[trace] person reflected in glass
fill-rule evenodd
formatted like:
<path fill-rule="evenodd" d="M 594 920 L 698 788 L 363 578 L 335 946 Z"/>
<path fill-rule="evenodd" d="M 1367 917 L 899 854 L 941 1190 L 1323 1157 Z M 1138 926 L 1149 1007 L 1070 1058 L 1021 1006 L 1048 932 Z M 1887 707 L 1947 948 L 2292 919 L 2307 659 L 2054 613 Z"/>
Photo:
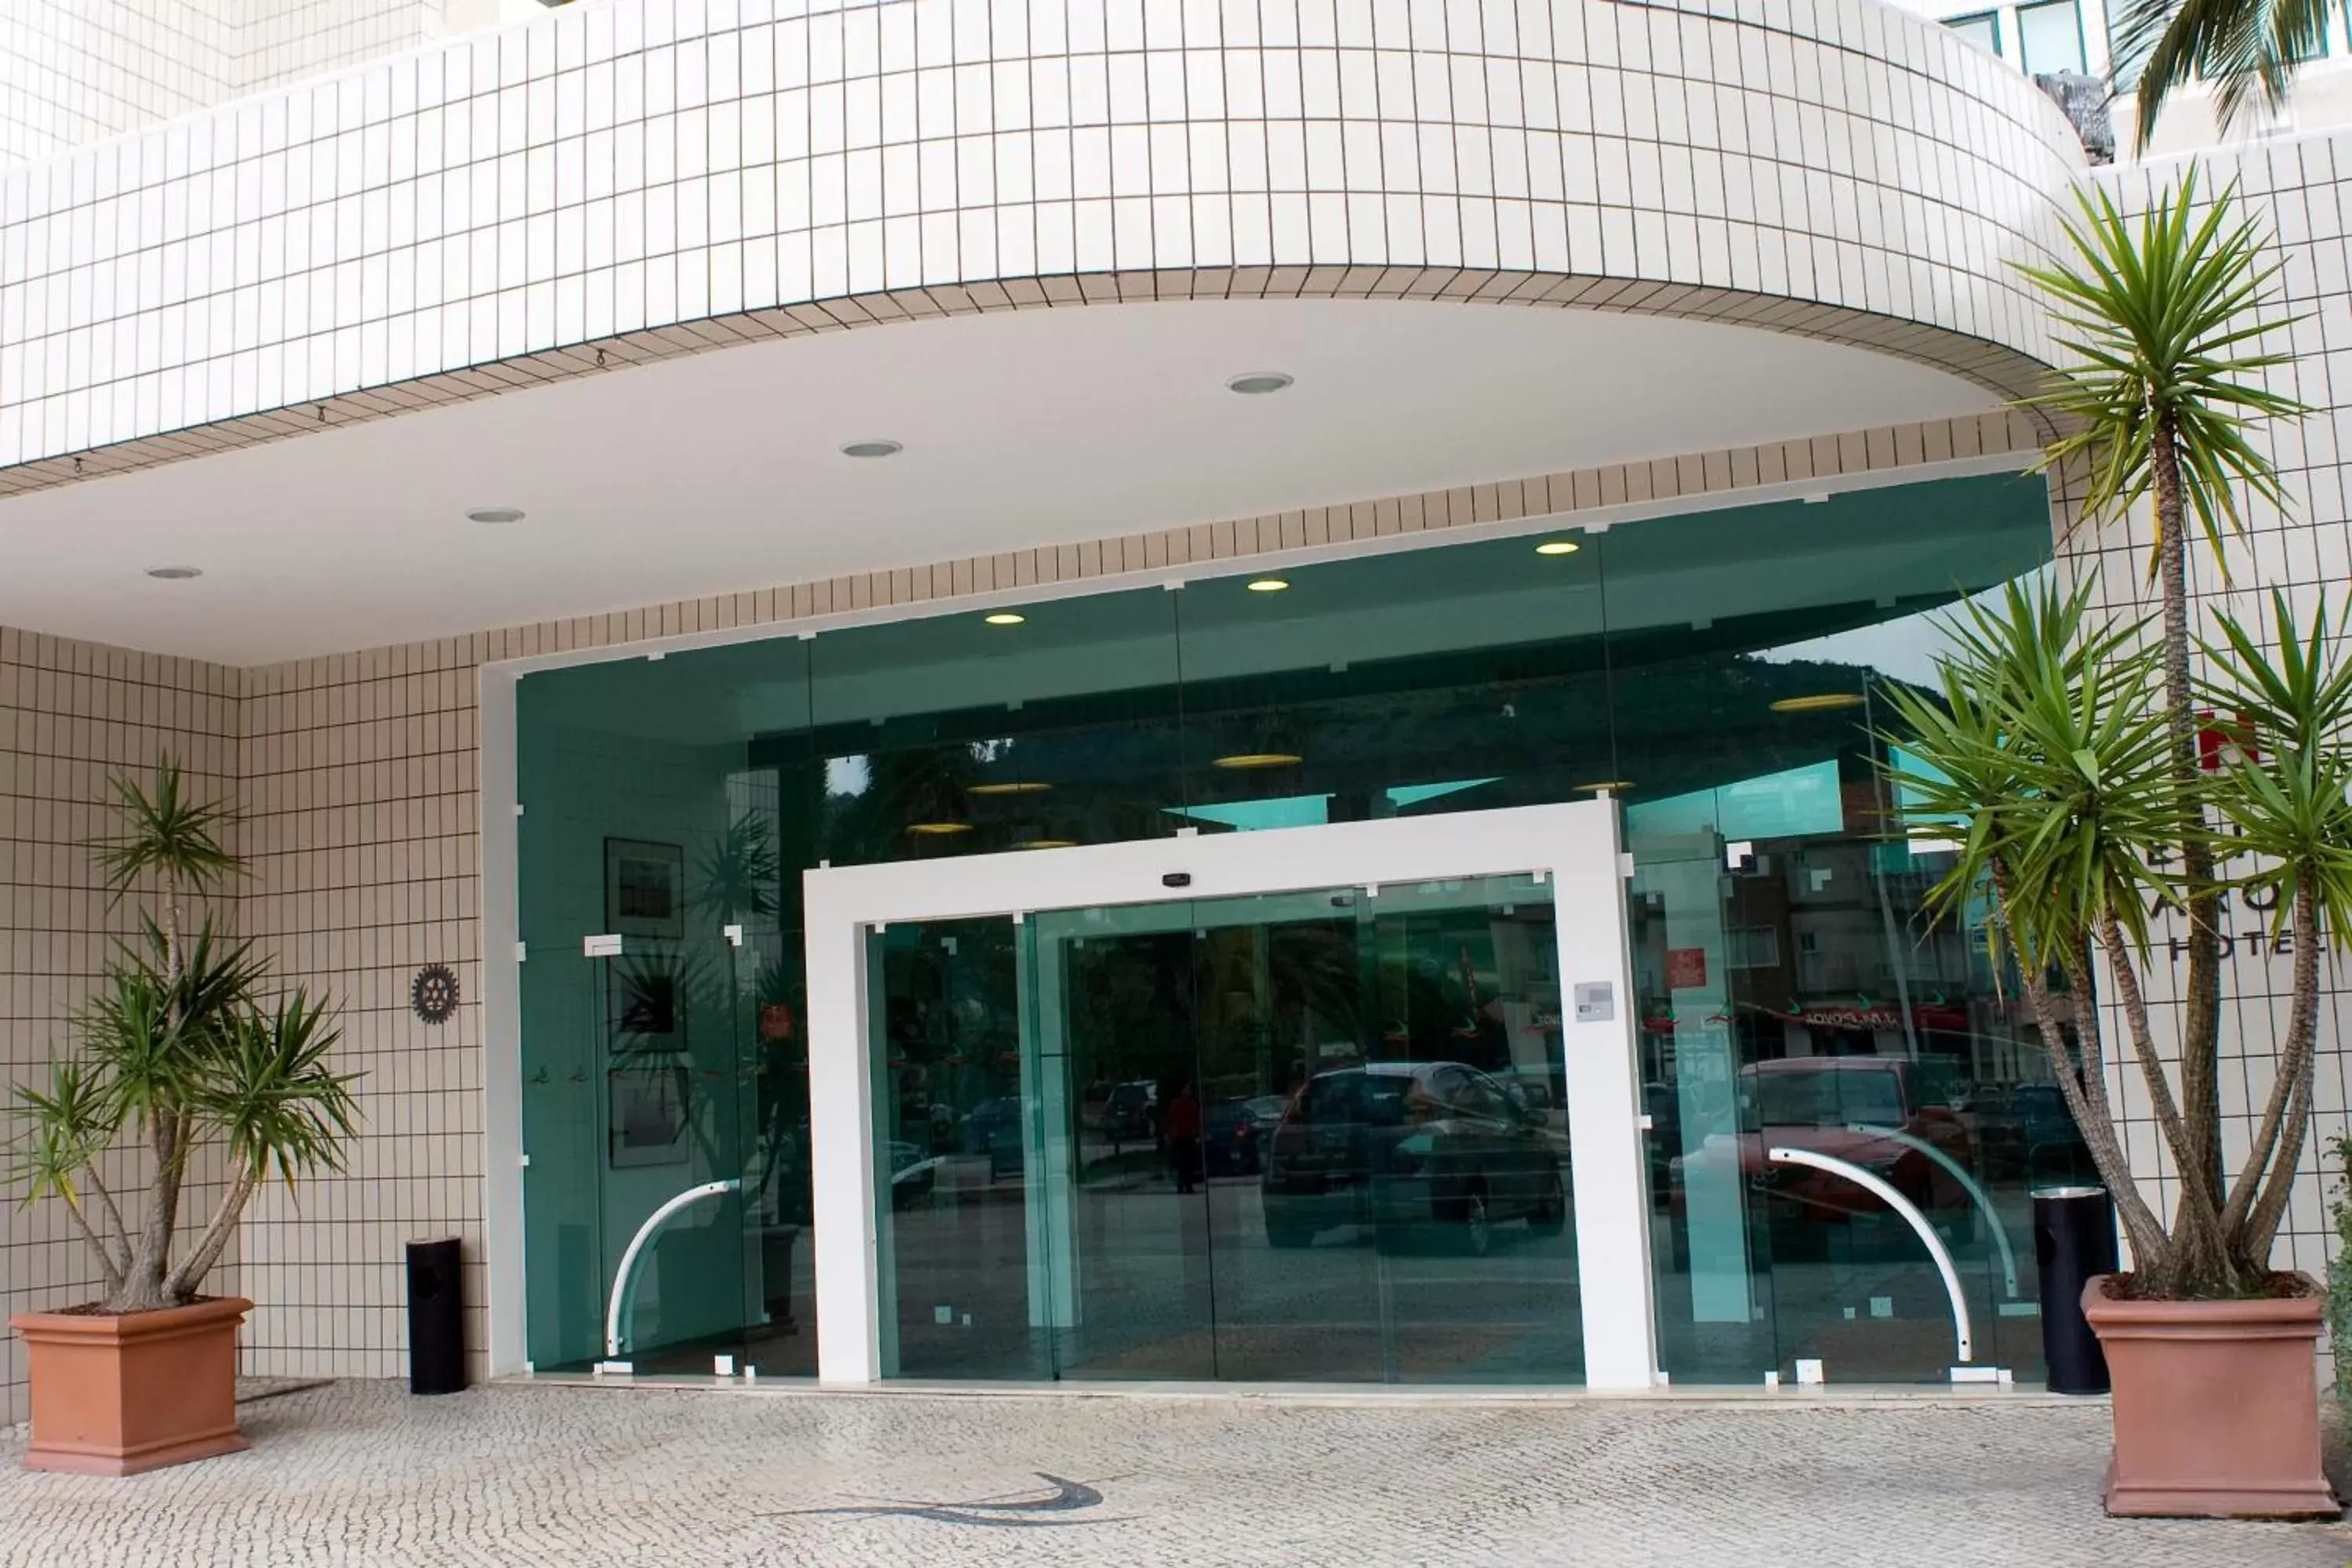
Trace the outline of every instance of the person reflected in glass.
<path fill-rule="evenodd" d="M 1179 1194 L 1194 1193 L 1202 1176 L 1201 1145 L 1203 1122 L 1202 1107 L 1193 1084 L 1187 1080 L 1165 1107 L 1163 1124 L 1167 1150 Z"/>

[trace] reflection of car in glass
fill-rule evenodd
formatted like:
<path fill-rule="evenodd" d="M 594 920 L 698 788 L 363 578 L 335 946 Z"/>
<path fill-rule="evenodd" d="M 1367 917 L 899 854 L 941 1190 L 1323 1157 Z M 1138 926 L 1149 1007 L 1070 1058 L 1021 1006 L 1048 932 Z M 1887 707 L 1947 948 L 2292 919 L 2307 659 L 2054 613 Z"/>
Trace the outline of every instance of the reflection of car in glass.
<path fill-rule="evenodd" d="M 1223 1100 L 1209 1106 L 1203 1116 L 1202 1156 L 1204 1170 L 1211 1174 L 1257 1174 L 1263 1170 L 1265 1147 L 1279 1121 L 1286 1102 L 1280 1095 Z"/>
<path fill-rule="evenodd" d="M 1432 1228 L 1475 1256 L 1491 1248 L 1495 1225 L 1523 1216 L 1536 1235 L 1557 1235 L 1566 1221 L 1564 1153 L 1515 1089 L 1459 1063 L 1370 1063 L 1323 1073 L 1307 1083 L 1286 1107 L 1265 1157 L 1262 1193 L 1268 1240 L 1276 1247 L 1306 1247 L 1324 1230 L 1352 1224 L 1371 1226 L 1378 1238 L 1390 1243 Z"/>
<path fill-rule="evenodd" d="M 1846 1176 L 1809 1167 L 1769 1163 L 1766 1151 L 1778 1146 L 1808 1151 L 1854 1164 L 1884 1179 L 1948 1233 L 1963 1239 L 1973 1234 L 1973 1202 L 1952 1173 L 1911 1142 L 1866 1129 L 1887 1129 L 1937 1149 L 1965 1169 L 1972 1169 L 1975 1152 L 1966 1129 L 1944 1096 L 1942 1080 L 1909 1059 L 1874 1057 L 1787 1058 L 1742 1067 L 1738 1076 L 1738 1133 L 1712 1135 L 1700 1149 L 1669 1162 L 1668 1194 L 1671 1212 L 1683 1214 L 1688 1187 L 1707 1169 L 1735 1162 L 1744 1186 L 1761 1200 L 1773 1226 L 1776 1256 L 1819 1242 L 1826 1224 L 1885 1220 L 1889 1245 L 1900 1247 L 1907 1231 L 1876 1195 Z"/>
<path fill-rule="evenodd" d="M 892 1172 L 891 1200 L 893 1208 L 903 1208 L 914 1201 L 931 1195 L 936 1184 L 937 1161 L 929 1157 L 917 1144 L 893 1141 L 888 1146 Z"/>
<path fill-rule="evenodd" d="M 976 1154 L 991 1152 L 1001 1139 L 1009 1138 L 1017 1144 L 1021 1137 L 1022 1102 L 1017 1097 L 1004 1097 L 982 1102 L 965 1117 L 961 1131 L 962 1152 Z"/>
<path fill-rule="evenodd" d="M 1153 1142 L 1157 1139 L 1160 1110 L 1158 1086 L 1150 1080 L 1136 1080 L 1117 1085 L 1107 1099 L 1101 1129 L 1102 1133 L 1115 1142 Z"/>

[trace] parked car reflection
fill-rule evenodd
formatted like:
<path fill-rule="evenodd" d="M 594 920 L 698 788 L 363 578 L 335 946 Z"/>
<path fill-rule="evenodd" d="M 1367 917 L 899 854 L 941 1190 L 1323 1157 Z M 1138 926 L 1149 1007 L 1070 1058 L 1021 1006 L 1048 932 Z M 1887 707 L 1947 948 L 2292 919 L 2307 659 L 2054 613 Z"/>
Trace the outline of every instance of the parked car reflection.
<path fill-rule="evenodd" d="M 1384 1243 L 1433 1233 L 1477 1257 L 1490 1251 L 1496 1225 L 1522 1217 L 1535 1235 L 1557 1235 L 1564 1226 L 1567 1207 L 1564 1152 L 1517 1089 L 1459 1063 L 1385 1062 L 1327 1071 L 1309 1080 L 1285 1108 L 1267 1154 L 1262 1191 L 1267 1240 L 1276 1247 L 1305 1247 L 1324 1231 L 1349 1225 L 1369 1226 Z"/>
<path fill-rule="evenodd" d="M 1769 1163 L 1766 1153 L 1772 1146 L 1800 1149 L 1843 1161 L 1880 1176 L 1958 1239 L 1973 1235 L 1973 1202 L 1959 1179 L 1918 1144 L 1931 1146 L 1964 1169 L 1971 1169 L 1976 1154 L 1968 1131 L 1939 1087 L 1939 1078 L 1912 1059 L 1874 1057 L 1809 1058 L 1773 1059 L 1744 1066 L 1738 1074 L 1738 1132 L 1713 1134 L 1701 1147 L 1669 1163 L 1669 1206 L 1677 1216 L 1684 1212 L 1686 1193 L 1705 1170 L 1735 1161 L 1747 1188 L 1760 1197 L 1774 1231 L 1775 1256 L 1795 1256 L 1820 1241 L 1831 1226 L 1895 1219 L 1884 1202 L 1862 1185 L 1833 1172 Z M 1887 1245 L 1909 1245 L 1890 1233 Z"/>
<path fill-rule="evenodd" d="M 1210 1106 L 1205 1113 L 1202 1145 L 1203 1164 L 1208 1174 L 1259 1175 L 1264 1171 L 1264 1152 L 1287 1103 L 1280 1095 L 1223 1100 Z"/>

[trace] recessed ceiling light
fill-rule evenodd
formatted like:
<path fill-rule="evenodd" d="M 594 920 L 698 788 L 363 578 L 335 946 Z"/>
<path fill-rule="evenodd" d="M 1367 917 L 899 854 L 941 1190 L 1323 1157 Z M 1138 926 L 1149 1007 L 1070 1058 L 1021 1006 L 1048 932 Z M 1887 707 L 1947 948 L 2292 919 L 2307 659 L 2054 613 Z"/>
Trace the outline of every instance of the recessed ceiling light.
<path fill-rule="evenodd" d="M 1026 617 L 1019 613 L 1007 611 L 990 614 L 984 616 L 985 624 L 996 626 L 1011 626 L 1024 624 Z"/>
<path fill-rule="evenodd" d="M 1286 373 L 1265 371 L 1243 374 L 1233 377 L 1225 384 L 1230 391 L 1244 395 L 1264 395 L 1279 392 L 1294 385 L 1294 378 Z"/>
<path fill-rule="evenodd" d="M 499 525 L 513 523 L 523 520 L 526 514 L 522 510 L 508 507 L 497 507 L 471 510 L 467 513 L 468 520 L 485 525 Z"/>
<path fill-rule="evenodd" d="M 1545 556 L 1563 556 L 1574 554 L 1581 549 L 1578 542 L 1568 540 L 1549 540 L 1536 545 L 1536 553 Z"/>
<path fill-rule="evenodd" d="M 165 581 L 183 581 L 194 579 L 203 575 L 201 569 L 190 566 L 168 565 L 147 569 L 145 574 L 152 578 Z"/>
<path fill-rule="evenodd" d="M 1049 792 L 1053 786 L 1045 782 L 1026 781 L 1023 782 L 990 782 L 968 785 L 968 793 L 974 795 L 992 796 L 1033 795 Z"/>
<path fill-rule="evenodd" d="M 1074 847 L 1076 841 L 1058 838 L 1036 838 L 1015 843 L 1011 847 L 1020 850 L 1039 850 L 1063 848 Z"/>
<path fill-rule="evenodd" d="M 1239 771 L 1278 768 L 1300 764 L 1304 758 L 1298 754 L 1280 752 L 1245 752 L 1221 756 L 1213 760 L 1213 765 L 1222 769 Z"/>
<path fill-rule="evenodd" d="M 1633 788 L 1633 782 L 1626 780 L 1602 780 L 1573 784 L 1571 788 L 1572 793 L 1602 793 L 1622 794 Z"/>
<path fill-rule="evenodd" d="M 1787 698 L 1772 701 L 1769 705 L 1770 711 L 1780 713 L 1800 713 L 1842 710 L 1863 706 L 1866 699 L 1860 693 L 1839 693 L 1832 692 Z"/>
<path fill-rule="evenodd" d="M 854 458 L 869 459 L 884 458 L 897 455 L 903 450 L 902 444 L 894 440 L 878 438 L 850 441 L 840 447 L 842 454 Z"/>
<path fill-rule="evenodd" d="M 940 837 L 957 835 L 971 831 L 971 824 L 951 821 L 933 821 L 909 824 L 907 829 L 908 833 L 919 836 Z"/>
<path fill-rule="evenodd" d="M 1246 585 L 1249 592 L 1255 593 L 1277 593 L 1288 589 L 1291 584 L 1286 579 L 1276 577 L 1264 577 L 1250 581 Z"/>

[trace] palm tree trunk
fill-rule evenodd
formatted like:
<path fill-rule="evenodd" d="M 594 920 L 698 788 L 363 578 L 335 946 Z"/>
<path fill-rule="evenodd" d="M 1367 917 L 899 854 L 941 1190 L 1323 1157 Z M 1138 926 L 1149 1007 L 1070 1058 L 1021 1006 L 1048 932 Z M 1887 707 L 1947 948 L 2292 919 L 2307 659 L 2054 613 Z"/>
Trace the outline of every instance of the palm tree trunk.
<path fill-rule="evenodd" d="M 2233 1273 L 2219 1227 L 2205 1223 L 2222 1205 L 2218 1058 L 2220 1019 L 2219 890 L 2210 843 L 2195 795 L 2200 768 L 2191 673 L 2184 505 L 2176 423 L 2168 413 L 2157 416 L 2150 453 L 2156 513 L 2165 702 L 2178 794 L 2187 923 L 2187 974 L 2179 1021 L 2181 1139 L 2175 1149 L 2182 1191 L 2168 1257 L 2142 1261 L 2160 1292 L 2195 1297 L 2232 1294 Z"/>
<path fill-rule="evenodd" d="M 104 1304 L 107 1311 L 120 1313 L 150 1310 L 173 1304 L 165 1290 L 171 1237 L 175 1227 L 183 1165 L 178 1146 L 179 1118 L 173 1111 L 159 1109 L 151 1116 L 150 1141 L 155 1165 L 144 1203 L 142 1227 L 129 1269 Z"/>
<path fill-rule="evenodd" d="M 2276 1079 L 2222 1215 L 2223 1226 L 2241 1280 L 2251 1287 L 2268 1272 L 2272 1248 L 2307 1131 L 2315 1077 L 2319 936 L 2315 897 L 2308 879 L 2296 889 L 2289 928 L 2294 946 L 2292 1004 L 2287 1037 L 2278 1063 Z"/>
<path fill-rule="evenodd" d="M 243 1169 L 232 1177 L 229 1191 L 224 1194 L 207 1228 L 166 1283 L 166 1294 L 175 1302 L 192 1300 L 198 1286 L 218 1259 L 236 1229 L 236 1223 L 259 1182 L 250 1169 Z"/>
<path fill-rule="evenodd" d="M 142 1226 L 127 1269 L 104 1303 L 105 1310 L 119 1313 L 152 1310 L 178 1304 L 166 1289 L 171 1251 L 185 1167 L 190 1121 L 176 1107 L 160 1105 L 151 1109 L 148 1132 L 154 1164 L 144 1202 Z M 167 995 L 172 998 L 168 1022 L 176 1029 L 181 1020 L 182 952 L 179 889 L 167 886 L 161 926 L 163 935 Z"/>

